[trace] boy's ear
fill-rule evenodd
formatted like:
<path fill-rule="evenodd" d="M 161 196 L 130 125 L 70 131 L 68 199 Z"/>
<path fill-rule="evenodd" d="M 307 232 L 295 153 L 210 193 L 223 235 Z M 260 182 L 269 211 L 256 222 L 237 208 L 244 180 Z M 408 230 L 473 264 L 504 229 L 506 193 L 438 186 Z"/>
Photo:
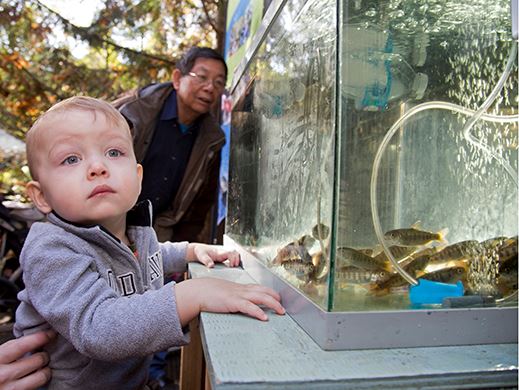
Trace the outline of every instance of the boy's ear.
<path fill-rule="evenodd" d="M 140 183 L 142 186 L 143 172 L 143 166 L 141 164 L 137 164 L 137 174 L 139 178 Z"/>
<path fill-rule="evenodd" d="M 180 80 L 182 76 L 182 75 L 179 69 L 174 69 L 173 73 L 172 74 L 172 82 L 175 89 L 176 90 L 178 90 L 180 85 Z"/>
<path fill-rule="evenodd" d="M 45 214 L 51 213 L 52 209 L 48 204 L 45 198 L 39 182 L 37 181 L 30 181 L 26 186 L 26 190 L 29 196 L 39 211 Z"/>

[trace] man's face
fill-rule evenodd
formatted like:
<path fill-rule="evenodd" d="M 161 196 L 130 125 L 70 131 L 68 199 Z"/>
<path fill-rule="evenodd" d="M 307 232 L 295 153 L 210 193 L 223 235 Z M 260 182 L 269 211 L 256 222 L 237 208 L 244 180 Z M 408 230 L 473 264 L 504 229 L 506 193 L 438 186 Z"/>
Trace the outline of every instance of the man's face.
<path fill-rule="evenodd" d="M 179 115 L 181 122 L 188 124 L 192 123 L 198 116 L 209 112 L 221 96 L 225 86 L 225 68 L 221 61 L 215 59 L 205 58 L 198 58 L 195 62 L 190 72 L 185 75 L 181 75 L 180 71 L 175 70 L 173 76 L 173 83 L 177 92 Z"/>

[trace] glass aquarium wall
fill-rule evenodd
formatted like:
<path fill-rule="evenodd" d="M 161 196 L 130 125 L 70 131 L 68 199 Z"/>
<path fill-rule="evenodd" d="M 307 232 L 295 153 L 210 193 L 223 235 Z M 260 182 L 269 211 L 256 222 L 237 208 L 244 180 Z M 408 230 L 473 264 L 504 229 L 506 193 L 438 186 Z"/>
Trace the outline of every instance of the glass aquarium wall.
<path fill-rule="evenodd" d="M 517 174 L 518 88 L 516 53 L 510 27 L 511 14 L 509 1 L 480 1 L 469 5 L 461 1 L 390 0 L 343 2 L 339 27 L 340 49 L 338 72 L 340 76 L 339 107 L 340 114 L 338 159 L 339 181 L 334 282 L 333 310 L 386 309 L 409 308 L 408 287 L 420 278 L 451 284 L 462 281 L 466 294 L 489 295 L 503 303 L 517 291 L 517 239 L 518 219 Z"/>
<path fill-rule="evenodd" d="M 234 108 L 232 113 L 230 166 L 226 234 L 245 247 L 273 271 L 303 291 L 324 308 L 328 307 L 328 286 L 329 268 L 328 243 L 331 235 L 334 179 L 335 122 L 336 72 L 336 2 L 321 1 L 289 1 L 277 17 L 242 78 L 238 93 L 234 92 Z"/>
<path fill-rule="evenodd" d="M 455 0 L 357 0 L 349 1 L 295 0 L 286 2 L 273 21 L 233 93 L 231 148 L 226 234 L 261 261 L 269 269 L 326 311 L 378 311 L 416 309 L 409 299 L 409 288 L 424 279 L 455 285 L 462 283 L 464 295 L 477 295 L 498 306 L 517 306 L 518 165 L 518 91 L 517 42 L 512 39 L 509 0 L 484 0 L 471 3 Z"/>

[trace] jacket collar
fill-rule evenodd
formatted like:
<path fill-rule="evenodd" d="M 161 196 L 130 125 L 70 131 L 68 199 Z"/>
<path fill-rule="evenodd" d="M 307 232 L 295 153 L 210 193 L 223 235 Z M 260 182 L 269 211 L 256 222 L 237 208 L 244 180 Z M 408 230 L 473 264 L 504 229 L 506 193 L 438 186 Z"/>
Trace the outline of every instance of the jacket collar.
<path fill-rule="evenodd" d="M 128 211 L 126 221 L 127 219 L 127 228 L 130 226 L 139 226 L 152 227 L 152 206 L 150 200 L 144 200 L 137 203 L 132 209 Z M 79 228 L 87 229 L 98 228 L 112 235 L 101 226 L 97 224 L 85 225 L 87 224 L 79 224 L 68 220 L 64 218 L 54 211 L 52 211 L 48 217 L 50 221 L 54 221 L 58 220 L 66 224 Z"/>
<path fill-rule="evenodd" d="M 172 91 L 169 95 L 165 100 L 160 118 L 160 120 L 167 120 L 178 119 L 177 102 L 176 92 L 177 91 L 173 90 Z"/>

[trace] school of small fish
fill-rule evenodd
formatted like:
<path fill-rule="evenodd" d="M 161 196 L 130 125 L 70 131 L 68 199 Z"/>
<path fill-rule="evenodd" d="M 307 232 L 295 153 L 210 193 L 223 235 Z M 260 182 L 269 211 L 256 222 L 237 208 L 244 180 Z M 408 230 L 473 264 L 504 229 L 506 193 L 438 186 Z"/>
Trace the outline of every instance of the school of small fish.
<path fill-rule="evenodd" d="M 305 235 L 279 249 L 276 255 L 269 265 L 281 267 L 294 276 L 305 283 L 314 282 L 321 282 L 327 276 L 326 262 L 323 258 L 323 252 L 319 244 L 328 238 L 330 232 L 328 227 L 322 224 L 316 224 L 312 230 L 312 235 Z"/>
<path fill-rule="evenodd" d="M 444 283 L 454 283 L 462 281 L 468 293 L 479 294 L 488 294 L 498 297 L 508 296 L 518 290 L 517 272 L 518 248 L 518 237 L 495 237 L 481 242 L 474 240 L 466 240 L 451 244 L 445 239 L 449 229 L 444 229 L 438 232 L 431 232 L 421 229 L 418 223 L 409 227 L 387 231 L 384 236 L 390 252 L 401 268 L 415 279 L 421 278 Z M 366 287 L 371 295 L 381 296 L 406 287 L 410 284 L 395 270 L 385 253 L 380 247 L 370 248 L 353 248 L 341 246 L 336 248 L 334 280 L 344 286 L 349 284 Z M 279 249 L 276 257 L 272 260 L 271 265 L 281 267 L 305 284 L 312 283 L 320 283 L 327 279 L 328 269 L 323 253 L 316 245 L 317 241 L 328 237 L 330 229 L 323 224 L 314 226 L 311 235 L 305 235 Z"/>

